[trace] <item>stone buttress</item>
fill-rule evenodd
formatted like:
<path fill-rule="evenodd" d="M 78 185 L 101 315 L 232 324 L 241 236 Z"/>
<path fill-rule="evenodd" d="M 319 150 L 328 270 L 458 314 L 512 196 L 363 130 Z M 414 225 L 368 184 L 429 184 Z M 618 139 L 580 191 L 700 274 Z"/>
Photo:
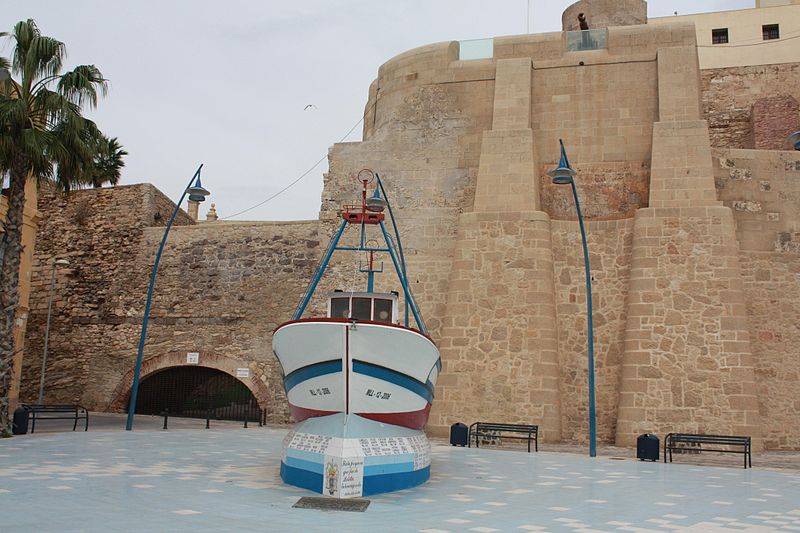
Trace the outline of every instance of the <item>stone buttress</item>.
<path fill-rule="evenodd" d="M 659 121 L 654 124 L 649 206 L 636 211 L 627 306 L 627 317 L 616 440 L 616 445 L 631 446 L 639 433 L 654 432 L 663 438 L 669 432 L 752 435 L 756 449 L 761 448 L 758 404 L 735 226 L 731 210 L 717 202 L 707 122 L 701 119 L 699 70 L 696 46 L 661 48 L 658 52 Z"/>
<path fill-rule="evenodd" d="M 443 365 L 429 427 L 438 433 L 454 422 L 488 421 L 539 424 L 542 439 L 553 442 L 561 439 L 558 363 L 550 218 L 541 208 L 535 174 L 536 165 L 531 124 L 531 88 L 533 71 L 530 57 L 497 60 L 492 127 L 483 134 L 473 211 L 462 213 L 459 220 L 442 333 L 449 341 L 441 350 Z"/>

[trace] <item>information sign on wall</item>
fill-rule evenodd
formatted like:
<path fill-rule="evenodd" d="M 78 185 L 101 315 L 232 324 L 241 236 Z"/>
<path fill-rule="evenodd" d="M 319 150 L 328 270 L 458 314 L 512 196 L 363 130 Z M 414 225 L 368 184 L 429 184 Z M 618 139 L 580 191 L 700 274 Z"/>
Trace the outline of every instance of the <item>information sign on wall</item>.
<path fill-rule="evenodd" d="M 236 371 L 236 377 L 239 378 L 249 378 L 250 376 L 250 369 L 248 368 L 237 368 Z"/>
<path fill-rule="evenodd" d="M 186 360 L 187 364 L 198 364 L 199 362 L 199 352 L 187 352 L 187 358 Z"/>

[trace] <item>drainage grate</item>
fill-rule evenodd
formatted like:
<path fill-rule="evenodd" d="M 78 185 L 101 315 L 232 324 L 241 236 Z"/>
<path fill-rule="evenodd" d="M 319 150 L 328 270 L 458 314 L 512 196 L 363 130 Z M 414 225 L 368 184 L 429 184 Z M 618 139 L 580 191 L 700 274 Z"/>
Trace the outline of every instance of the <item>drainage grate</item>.
<path fill-rule="evenodd" d="M 370 500 L 364 499 L 341 499 L 321 497 L 301 497 L 293 506 L 293 508 L 311 509 L 331 511 L 339 511 L 364 512 L 370 504 Z"/>

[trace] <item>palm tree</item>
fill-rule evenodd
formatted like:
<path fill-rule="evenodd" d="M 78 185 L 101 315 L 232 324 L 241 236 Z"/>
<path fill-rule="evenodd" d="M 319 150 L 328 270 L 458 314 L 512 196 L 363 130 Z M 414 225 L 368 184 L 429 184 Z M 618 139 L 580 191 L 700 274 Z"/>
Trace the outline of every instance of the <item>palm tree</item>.
<path fill-rule="evenodd" d="M 101 187 L 106 184 L 113 186 L 117 185 L 121 176 L 121 171 L 125 164 L 123 157 L 128 155 L 116 137 L 110 139 L 101 134 L 96 147 L 96 151 L 93 160 L 93 167 L 88 184 L 96 188 Z"/>
<path fill-rule="evenodd" d="M 125 163 L 123 159 L 128 154 L 119 143 L 117 138 L 110 139 L 101 133 L 91 121 L 78 117 L 80 123 L 76 135 L 64 135 L 64 131 L 71 131 L 72 125 L 63 121 L 55 130 L 57 137 L 62 139 L 62 149 L 55 155 L 55 182 L 63 191 L 69 191 L 73 188 L 93 187 L 97 188 L 107 184 L 114 186 L 118 183 Z"/>
<path fill-rule="evenodd" d="M 6 59 L 0 59 L 0 68 L 10 70 L 16 81 L 9 75 L 0 81 L 0 174 L 8 172 L 10 179 L 7 216 L 4 222 L 3 245 L 4 251 L 0 268 L 0 434 L 10 432 L 9 400 L 14 354 L 13 332 L 19 298 L 18 291 L 25 185 L 28 178 L 43 180 L 53 178 L 53 162 L 67 159 L 66 155 L 81 137 L 83 130 L 92 128 L 81 115 L 83 105 L 96 106 L 99 93 L 106 95 L 107 83 L 95 65 L 83 65 L 65 73 L 61 73 L 66 46 L 61 42 L 41 34 L 34 21 L 30 20 L 17 22 L 9 37 L 15 44 L 10 62 Z"/>

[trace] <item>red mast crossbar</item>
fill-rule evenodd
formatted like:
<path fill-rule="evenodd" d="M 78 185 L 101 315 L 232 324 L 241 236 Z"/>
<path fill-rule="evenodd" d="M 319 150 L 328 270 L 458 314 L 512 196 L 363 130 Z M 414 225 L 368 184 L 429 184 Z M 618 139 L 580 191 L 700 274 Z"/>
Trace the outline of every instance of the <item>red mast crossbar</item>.
<path fill-rule="evenodd" d="M 352 224 L 369 224 L 376 225 L 385 219 L 385 215 L 382 213 L 370 211 L 360 206 L 349 205 L 344 207 L 341 215 L 343 219 Z"/>
<path fill-rule="evenodd" d="M 386 218 L 382 212 L 368 208 L 367 203 L 367 186 L 373 178 L 371 171 L 365 169 L 369 174 L 370 178 L 361 178 L 359 173 L 359 180 L 362 184 L 361 205 L 344 205 L 341 214 L 342 218 L 349 223 L 356 224 L 364 224 L 377 225 Z"/>

